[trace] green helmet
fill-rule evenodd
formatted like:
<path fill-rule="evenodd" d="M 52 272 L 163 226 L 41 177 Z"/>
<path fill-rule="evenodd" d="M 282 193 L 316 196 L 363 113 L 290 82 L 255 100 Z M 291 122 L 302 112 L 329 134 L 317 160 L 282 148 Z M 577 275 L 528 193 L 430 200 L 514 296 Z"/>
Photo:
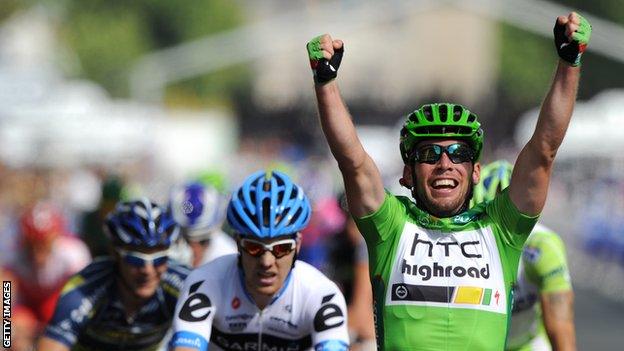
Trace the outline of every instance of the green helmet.
<path fill-rule="evenodd" d="M 414 147 L 417 143 L 425 139 L 437 138 L 464 139 L 471 145 L 475 152 L 475 161 L 479 159 L 481 154 L 483 143 L 483 131 L 480 126 L 477 116 L 461 105 L 449 103 L 435 103 L 423 105 L 408 116 L 401 130 L 400 137 L 400 150 L 404 163 L 408 163 Z"/>
<path fill-rule="evenodd" d="M 474 188 L 474 191 L 472 200 L 474 205 L 484 201 L 489 201 L 493 199 L 498 192 L 508 187 L 510 183 L 513 168 L 512 164 L 504 160 L 499 160 L 491 163 L 483 167 L 482 166 L 480 181 Z"/>

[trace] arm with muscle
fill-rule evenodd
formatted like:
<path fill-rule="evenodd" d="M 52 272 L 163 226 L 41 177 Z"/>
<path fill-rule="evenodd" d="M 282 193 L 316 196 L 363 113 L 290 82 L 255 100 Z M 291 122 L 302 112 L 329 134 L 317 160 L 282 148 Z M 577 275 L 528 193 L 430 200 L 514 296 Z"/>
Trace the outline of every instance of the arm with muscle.
<path fill-rule="evenodd" d="M 356 217 L 361 217 L 377 210 L 384 201 L 385 195 L 381 175 L 374 162 L 364 149 L 358 137 L 350 114 L 341 96 L 335 79 L 328 82 L 315 84 L 315 89 L 321 125 L 323 131 L 331 151 L 337 161 L 344 180 L 346 193 L 351 214 Z M 339 40 L 334 40 L 327 34 L 320 37 L 320 48 L 325 59 L 330 60 L 337 50 L 343 50 L 343 42 Z"/>
<path fill-rule="evenodd" d="M 577 90 L 580 78 L 580 67 L 560 59 L 551 86 L 543 102 L 534 133 L 519 155 L 514 168 L 511 183 L 509 187 L 509 195 L 512 201 L 521 212 L 528 215 L 537 215 L 541 212 L 545 204 L 553 164 L 557 151 L 563 140 L 571 118 L 576 98 Z M 571 13 L 567 16 L 561 16 L 557 18 L 557 26 L 565 26 L 565 34 L 569 41 L 568 46 L 579 45 L 579 40 L 583 40 L 583 51 L 587 43 L 591 29 L 588 23 L 576 13 Z M 587 32 L 579 32 L 588 28 Z"/>

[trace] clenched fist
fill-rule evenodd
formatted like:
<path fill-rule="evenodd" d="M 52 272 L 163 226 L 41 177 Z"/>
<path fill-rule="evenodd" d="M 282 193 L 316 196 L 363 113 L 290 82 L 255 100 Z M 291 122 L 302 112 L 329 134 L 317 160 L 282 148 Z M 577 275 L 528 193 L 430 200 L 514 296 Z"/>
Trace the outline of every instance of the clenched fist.
<path fill-rule="evenodd" d="M 307 43 L 307 49 L 311 67 L 314 75 L 314 79 L 317 84 L 322 84 L 327 82 L 336 78 L 338 69 L 340 65 L 344 51 L 344 43 L 340 40 L 333 40 L 329 34 L 324 34 L 313 39 Z"/>
<path fill-rule="evenodd" d="M 574 66 L 580 65 L 580 59 L 588 44 L 591 34 L 592 28 L 588 21 L 577 13 L 573 12 L 566 16 L 559 16 L 554 27 L 554 40 L 557 51 L 560 58 Z"/>

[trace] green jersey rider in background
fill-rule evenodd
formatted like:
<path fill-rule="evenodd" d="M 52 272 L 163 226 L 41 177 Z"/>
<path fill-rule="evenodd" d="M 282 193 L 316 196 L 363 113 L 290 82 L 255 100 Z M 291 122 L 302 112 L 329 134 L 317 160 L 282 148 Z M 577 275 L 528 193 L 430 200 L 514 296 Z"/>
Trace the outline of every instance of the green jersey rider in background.
<path fill-rule="evenodd" d="M 548 350 L 576 350 L 575 339 L 573 304 L 574 298 L 568 268 L 564 243 L 558 235 L 548 228 L 538 223 L 534 228 L 524 246 L 518 270 L 517 282 L 514 287 L 514 296 L 511 325 L 507 340 L 507 350 L 537 351 Z M 481 180 L 474 190 L 473 203 L 477 204 L 484 201 L 490 201 L 510 184 L 513 165 L 501 159 L 483 167 L 481 171 Z"/>
<path fill-rule="evenodd" d="M 367 243 L 375 312 L 376 336 L 379 350 L 504 350 L 511 305 L 511 294 L 523 245 L 534 226 L 545 203 L 555 155 L 563 140 L 572 115 L 580 74 L 580 57 L 588 42 L 591 30 L 588 22 L 576 13 L 557 17 L 554 29 L 555 45 L 560 58 L 551 86 L 542 105 L 534 134 L 518 156 L 510 186 L 493 200 L 468 209 L 473 187 L 479 180 L 483 134 L 476 116 L 461 105 L 446 103 L 427 104 L 408 115 L 401 131 L 400 149 L 405 165 L 400 183 L 411 190 L 413 199 L 386 193 L 379 170 L 360 142 L 350 114 L 341 96 L 336 79 L 344 51 L 344 43 L 327 34 L 311 39 L 307 48 L 313 74 L 321 127 L 343 177 L 349 210 Z M 388 42 L 380 39 L 372 55 L 383 61 Z M 429 48 L 418 48 L 426 55 Z"/>

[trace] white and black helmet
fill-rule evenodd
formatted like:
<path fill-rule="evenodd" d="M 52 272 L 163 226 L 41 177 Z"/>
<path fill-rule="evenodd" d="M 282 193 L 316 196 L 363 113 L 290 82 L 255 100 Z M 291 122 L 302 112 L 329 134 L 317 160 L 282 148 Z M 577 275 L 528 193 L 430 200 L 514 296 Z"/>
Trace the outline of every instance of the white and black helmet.
<path fill-rule="evenodd" d="M 191 182 L 174 188 L 170 195 L 169 207 L 176 222 L 184 229 L 183 232 L 186 238 L 192 241 L 197 241 L 209 239 L 213 232 L 220 229 L 225 219 L 225 200 L 222 194 L 214 187 L 198 182 Z"/>

